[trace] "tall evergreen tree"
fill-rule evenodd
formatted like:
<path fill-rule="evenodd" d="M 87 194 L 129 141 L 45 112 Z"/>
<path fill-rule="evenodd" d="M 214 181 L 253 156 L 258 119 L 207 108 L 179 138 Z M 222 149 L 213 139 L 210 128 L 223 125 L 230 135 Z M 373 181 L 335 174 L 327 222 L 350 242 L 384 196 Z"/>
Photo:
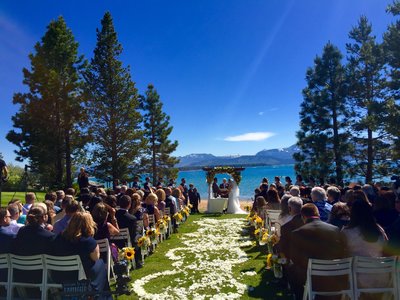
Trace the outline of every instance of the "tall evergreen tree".
<path fill-rule="evenodd" d="M 72 186 L 72 159 L 75 150 L 83 147 L 84 141 L 77 127 L 83 118 L 84 114 L 82 107 L 82 86 L 80 78 L 80 70 L 84 67 L 83 58 L 78 56 L 78 44 L 75 40 L 71 30 L 67 27 L 64 18 L 60 17 L 48 25 L 47 30 L 41 41 L 35 45 L 35 53 L 29 55 L 31 62 L 31 70 L 23 68 L 24 78 L 23 83 L 29 87 L 29 93 L 16 93 L 13 98 L 13 103 L 20 105 L 19 111 L 12 117 L 13 125 L 17 130 L 13 130 L 8 133 L 7 139 L 19 147 L 17 160 L 28 159 L 30 165 L 42 175 L 43 184 L 54 186 Z M 67 181 L 63 184 L 64 169 Z"/>
<path fill-rule="evenodd" d="M 142 133 L 140 129 L 141 116 L 137 110 L 138 106 L 137 91 L 131 77 L 129 67 L 124 68 L 119 58 L 122 53 L 122 47 L 117 38 L 117 34 L 114 28 L 112 17 L 107 11 L 101 21 L 102 28 L 97 30 L 97 42 L 94 54 L 85 76 L 88 98 L 87 107 L 90 115 L 88 127 L 92 137 L 93 147 L 93 162 L 96 168 L 96 175 L 101 178 L 111 176 L 113 180 L 125 178 L 129 172 L 129 167 L 137 157 L 141 143 Z"/>
<path fill-rule="evenodd" d="M 345 173 L 344 168 L 346 162 L 344 158 L 349 148 L 347 128 L 348 116 L 345 97 L 346 93 L 345 73 L 344 68 L 341 63 L 342 55 L 337 47 L 329 43 L 323 48 L 323 53 L 321 57 L 317 56 L 314 61 L 314 66 L 308 69 L 306 74 L 307 86 L 303 91 L 303 101 L 301 105 L 300 120 L 300 129 L 297 133 L 298 140 L 297 144 L 301 151 L 295 155 L 296 163 L 295 167 L 297 172 L 302 174 L 307 177 L 312 176 L 322 181 L 323 179 L 334 177 L 337 183 L 342 184 Z"/>
<path fill-rule="evenodd" d="M 163 105 L 157 92 L 152 84 L 149 84 L 145 95 L 140 98 L 141 109 L 144 111 L 143 120 L 144 118 L 144 136 L 147 144 L 145 148 L 146 150 L 142 159 L 142 165 L 146 171 L 152 174 L 153 184 L 155 185 L 159 177 L 176 178 L 178 170 L 173 166 L 179 162 L 179 160 L 170 154 L 177 149 L 178 143 L 177 141 L 172 141 L 168 139 L 173 129 L 173 127 L 169 125 L 170 117 L 163 112 Z"/>
<path fill-rule="evenodd" d="M 389 69 L 388 71 L 389 77 L 388 91 L 386 95 L 386 109 L 388 116 L 385 123 L 386 125 L 387 131 L 391 136 L 393 142 L 392 145 L 392 155 L 393 161 L 400 161 L 400 81 L 400 20 L 396 20 L 395 22 L 389 25 L 384 37 L 384 48 Z M 394 3 L 388 7 L 387 11 L 391 13 L 394 16 L 400 16 L 400 1 L 394 1 Z"/>
<path fill-rule="evenodd" d="M 374 177 L 380 175 L 386 175 L 389 169 L 388 156 L 388 145 L 383 124 L 386 117 L 384 101 L 383 102 L 385 85 L 384 68 L 385 61 L 382 46 L 375 41 L 375 36 L 372 35 L 372 27 L 365 16 L 361 16 L 357 26 L 353 27 L 349 34 L 352 43 L 346 44 L 348 56 L 348 81 L 350 82 L 349 95 L 351 100 L 352 116 L 352 128 L 354 147 L 353 157 L 355 160 L 353 171 L 355 175 L 359 175 L 364 176 L 367 183 L 371 183 Z"/>

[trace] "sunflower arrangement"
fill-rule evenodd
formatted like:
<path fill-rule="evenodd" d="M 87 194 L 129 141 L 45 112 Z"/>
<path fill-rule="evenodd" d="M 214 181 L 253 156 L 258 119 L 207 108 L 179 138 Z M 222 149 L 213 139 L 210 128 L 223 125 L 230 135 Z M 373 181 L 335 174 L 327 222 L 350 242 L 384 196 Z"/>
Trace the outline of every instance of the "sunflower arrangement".
<path fill-rule="evenodd" d="M 127 261 L 132 261 L 134 258 L 135 252 L 134 248 L 130 247 L 125 247 L 121 249 L 120 248 L 118 257 L 120 261 L 126 260 Z"/>
<path fill-rule="evenodd" d="M 151 243 L 150 239 L 146 236 L 143 236 L 137 240 L 139 241 L 137 242 L 139 247 L 143 250 L 147 249 L 151 244 Z"/>
<path fill-rule="evenodd" d="M 164 221 L 168 224 L 171 220 L 170 216 L 166 215 L 163 216 Z"/>
<path fill-rule="evenodd" d="M 283 254 L 282 252 L 280 255 L 270 253 L 270 254 L 267 255 L 266 265 L 266 269 L 269 270 L 273 270 L 275 278 L 282 278 L 283 275 L 282 268 L 283 265 L 287 264 L 287 260 Z"/>
<path fill-rule="evenodd" d="M 250 212 L 251 208 L 251 206 L 249 205 L 247 205 L 243 208 L 245 208 L 245 211 Z"/>
<path fill-rule="evenodd" d="M 149 228 L 151 229 L 146 230 L 146 235 L 150 240 L 151 242 L 155 242 L 157 238 L 158 234 L 159 236 L 159 231 L 153 228 Z"/>
<path fill-rule="evenodd" d="M 263 228 L 264 224 L 264 222 L 262 218 L 258 216 L 256 216 L 256 218 L 254 220 L 254 226 L 257 228 Z"/>
<path fill-rule="evenodd" d="M 182 221 L 183 217 L 181 213 L 179 212 L 178 212 L 174 214 L 173 217 L 176 221 L 177 225 L 178 224 Z"/>
<path fill-rule="evenodd" d="M 189 207 L 189 209 L 193 208 L 193 205 L 189 203 L 187 206 Z"/>
<path fill-rule="evenodd" d="M 157 230 L 161 233 L 159 234 L 165 234 L 167 232 L 168 224 L 163 218 L 162 218 L 158 220 L 156 226 Z"/>
<path fill-rule="evenodd" d="M 185 209 L 182 210 L 182 214 L 187 218 L 190 214 L 189 206 L 188 208 L 187 206 L 183 208 Z"/>

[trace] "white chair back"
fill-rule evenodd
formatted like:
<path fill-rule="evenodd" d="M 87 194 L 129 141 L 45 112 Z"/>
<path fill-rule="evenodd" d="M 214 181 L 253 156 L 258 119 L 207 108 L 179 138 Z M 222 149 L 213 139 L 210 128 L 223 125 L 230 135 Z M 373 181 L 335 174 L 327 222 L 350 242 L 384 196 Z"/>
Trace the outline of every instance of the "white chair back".
<path fill-rule="evenodd" d="M 132 247 L 131 239 L 130 238 L 129 229 L 127 228 L 121 228 L 119 234 L 117 235 L 111 236 L 110 239 L 112 241 L 116 241 L 121 240 L 125 241 L 126 246 L 128 247 Z"/>
<path fill-rule="evenodd" d="M 9 280 L 11 275 L 10 273 L 11 271 L 9 259 L 9 255 L 7 254 L 0 254 L 0 269 L 3 274 L 7 274 L 5 280 L 6 281 L 0 281 L 0 287 L 5 288 L 3 289 L 7 292 L 5 293 L 10 293 L 10 288 L 9 286 L 10 280 Z"/>
<path fill-rule="evenodd" d="M 164 210 L 164 214 L 168 216 L 172 215 L 171 214 L 171 210 L 170 207 L 166 207 Z"/>
<path fill-rule="evenodd" d="M 105 262 L 107 270 L 107 276 L 109 282 L 110 280 L 110 276 L 113 265 L 113 261 L 111 258 L 111 251 L 109 242 L 107 238 L 103 239 L 97 240 L 96 241 L 99 247 L 100 254 L 104 254 L 106 260 Z"/>
<path fill-rule="evenodd" d="M 154 228 L 155 225 L 155 218 L 154 214 L 148 214 L 148 218 L 149 226 L 151 223 Z"/>
<path fill-rule="evenodd" d="M 313 259 L 309 259 L 308 263 L 306 284 L 304 289 L 303 300 L 309 299 L 313 299 L 317 295 L 326 296 L 341 295 L 346 296 L 351 299 L 355 299 L 353 293 L 354 288 L 352 272 L 352 258 L 344 258 L 346 259 L 325 260 Z M 339 278 L 336 276 L 347 276 L 347 289 L 343 290 L 333 291 L 322 291 L 318 290 L 318 287 L 313 286 L 313 276 L 331 277 L 333 283 Z"/>
<path fill-rule="evenodd" d="M 267 210 L 267 225 L 269 230 L 273 227 L 276 222 L 278 221 L 281 210 Z"/>
<path fill-rule="evenodd" d="M 364 257 L 356 256 L 354 259 L 353 272 L 356 300 L 360 295 L 360 293 L 367 293 L 371 294 L 382 293 L 390 293 L 394 299 L 398 299 L 398 294 L 396 274 L 396 257 Z"/>

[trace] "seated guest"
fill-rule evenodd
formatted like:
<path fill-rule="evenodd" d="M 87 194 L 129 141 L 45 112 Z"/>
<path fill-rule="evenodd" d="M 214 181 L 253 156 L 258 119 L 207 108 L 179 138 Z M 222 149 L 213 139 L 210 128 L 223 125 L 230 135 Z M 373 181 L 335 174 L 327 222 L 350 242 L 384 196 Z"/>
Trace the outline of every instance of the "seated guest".
<path fill-rule="evenodd" d="M 297 299 L 302 299 L 303 289 L 306 279 L 307 267 L 309 258 L 320 259 L 335 259 L 347 257 L 345 240 L 337 227 L 326 223 L 320 220 L 319 210 L 316 205 L 310 203 L 304 205 L 301 210 L 301 215 L 305 224 L 292 232 L 290 247 L 290 255 L 293 265 L 288 273 L 290 282 Z M 336 286 L 339 282 L 330 282 L 328 286 L 326 282 L 318 282 L 317 286 L 321 288 L 325 286 L 332 287 L 333 291 L 341 288 Z"/>
<path fill-rule="evenodd" d="M 6 253 L 10 253 L 11 249 L 12 243 L 15 237 L 15 234 L 11 232 L 13 231 L 7 230 L 10 225 L 11 219 L 11 215 L 7 208 L 0 208 L 0 252 L 1 254 Z M 0 277 L 0 281 L 4 281 L 1 279 Z"/>
<path fill-rule="evenodd" d="M 339 189 L 335 186 L 329 186 L 327 189 L 327 202 L 332 205 L 336 204 L 335 203 L 339 202 L 341 197 L 341 193 Z"/>
<path fill-rule="evenodd" d="M 13 204 L 18 206 L 19 212 L 19 218 L 17 219 L 17 223 L 20 224 L 25 225 L 26 221 L 26 215 L 23 214 L 23 206 L 21 202 L 21 200 L 17 199 L 13 199 L 9 201 L 8 205 L 12 205 Z"/>
<path fill-rule="evenodd" d="M 61 256 L 70 255 L 79 255 L 81 259 L 87 278 L 90 279 L 92 287 L 99 292 L 110 291 L 105 264 L 100 258 L 99 246 L 93 237 L 96 226 L 90 214 L 88 213 L 77 212 L 77 213 L 73 215 L 70 222 L 64 232 L 56 238 L 54 253 Z M 98 299 L 112 299 L 111 296 L 103 296 Z"/>
<path fill-rule="evenodd" d="M 377 196 L 373 205 L 373 213 L 376 220 L 378 224 L 384 228 L 385 230 L 389 228 L 396 220 L 399 215 L 395 208 L 395 204 L 396 196 L 393 191 L 387 191 L 381 190 Z"/>
<path fill-rule="evenodd" d="M 48 224 L 54 225 L 55 219 L 56 213 L 54 208 L 54 204 L 53 202 L 49 200 L 45 200 L 44 203 L 46 205 L 48 217 Z"/>
<path fill-rule="evenodd" d="M 328 222 L 328 223 L 338 227 L 340 230 L 350 222 L 350 210 L 346 203 L 342 202 L 338 202 L 333 205 L 330 216 Z"/>
<path fill-rule="evenodd" d="M 172 195 L 172 193 L 171 188 L 167 187 L 168 188 L 164 188 L 164 190 L 166 194 L 166 201 L 165 199 L 166 204 L 166 208 L 170 208 L 171 221 L 173 229 L 173 231 L 177 232 L 176 231 L 178 226 L 175 219 L 172 216 L 178 211 L 175 198 Z"/>
<path fill-rule="evenodd" d="M 289 213 L 289 209 L 288 202 L 289 200 L 292 196 L 289 194 L 285 194 L 281 199 L 281 212 L 277 221 L 277 222 L 279 225 L 279 227 L 281 227 L 292 219 L 293 216 Z M 278 236 L 280 236 L 280 230 L 278 230 Z"/>
<path fill-rule="evenodd" d="M 53 231 L 55 234 L 59 234 L 63 232 L 66 228 L 71 218 L 75 213 L 79 211 L 80 207 L 79 208 L 79 203 L 75 200 L 68 199 L 64 199 L 63 202 L 62 206 L 65 211 L 65 216 L 61 219 L 56 222 L 53 227 Z"/>
<path fill-rule="evenodd" d="M 65 196 L 65 192 L 62 190 L 58 190 L 57 192 L 56 190 L 57 200 L 55 202 L 55 206 L 61 207 L 62 201 L 63 200 Z"/>
<path fill-rule="evenodd" d="M 119 235 L 119 228 L 117 220 L 115 217 L 115 210 L 106 204 L 102 202 L 96 204 L 91 213 L 97 229 L 93 237 L 97 240 L 106 238 L 110 240 L 110 236 Z M 108 217 L 109 213 L 111 216 L 111 223 L 106 221 Z"/>
<path fill-rule="evenodd" d="M 313 204 L 317 206 L 319 212 L 320 220 L 326 222 L 328 221 L 332 206 L 332 205 L 326 202 L 327 198 L 326 193 L 324 189 L 320 187 L 314 187 L 311 191 L 311 199 L 313 202 Z"/>
<path fill-rule="evenodd" d="M 184 203 L 184 198 L 180 189 L 176 188 L 172 190 L 172 194 L 171 195 L 176 199 L 178 211 L 183 207 Z"/>
<path fill-rule="evenodd" d="M 291 187 L 292 187 L 293 183 L 292 185 L 292 179 L 288 176 L 286 176 L 285 179 L 285 191 L 288 192 L 289 192 Z"/>
<path fill-rule="evenodd" d="M 300 197 L 300 188 L 297 186 L 291 186 L 290 190 L 289 191 L 290 195 L 292 195 L 294 197 Z"/>
<path fill-rule="evenodd" d="M 23 214 L 26 215 L 34 203 L 35 203 L 36 197 L 35 193 L 31 192 L 27 192 L 25 196 L 25 200 L 26 204 L 23 205 Z"/>
<path fill-rule="evenodd" d="M 165 201 L 166 197 L 165 193 L 163 189 L 157 189 L 155 193 L 158 199 L 157 203 L 157 207 L 162 214 L 164 213 L 164 208 L 165 210 L 166 205 Z"/>
<path fill-rule="evenodd" d="M 154 222 L 157 223 L 157 222 L 160 218 L 160 214 L 157 204 L 158 199 L 155 193 L 149 193 L 145 199 L 144 208 L 144 217 L 146 217 L 149 215 L 154 215 Z M 155 224 L 153 224 L 149 223 L 149 226 L 155 226 Z"/>
<path fill-rule="evenodd" d="M 27 225 L 23 227 L 19 230 L 14 243 L 13 248 L 13 253 L 20 255 L 50 254 L 53 245 L 53 241 L 55 237 L 55 234 L 45 229 L 46 224 L 47 220 L 47 215 L 45 209 L 41 206 L 33 206 L 30 210 L 27 216 Z"/>
<path fill-rule="evenodd" d="M 267 209 L 272 210 L 280 210 L 280 199 L 277 190 L 274 188 L 270 188 L 267 193 L 267 199 L 266 197 L 267 205 Z"/>
<path fill-rule="evenodd" d="M 267 213 L 267 203 L 264 198 L 265 197 L 259 196 L 258 196 L 256 200 L 256 207 L 255 212 L 264 222 L 266 221 Z"/>
<path fill-rule="evenodd" d="M 17 234 L 20 228 L 24 226 L 23 224 L 20 224 L 16 221 L 19 219 L 20 213 L 18 205 L 14 204 L 10 204 L 9 206 L 8 204 L 7 210 L 9 211 L 10 217 L 10 221 L 8 226 L 3 229 L 8 233 L 13 234 Z"/>
<path fill-rule="evenodd" d="M 53 208 L 56 214 L 60 212 L 61 210 L 61 208 L 60 207 L 55 205 L 55 203 L 57 199 L 57 194 L 54 192 L 50 192 L 46 193 L 45 197 L 45 201 L 48 200 L 52 202 L 53 204 Z"/>
<path fill-rule="evenodd" d="M 119 228 L 128 228 L 132 244 L 135 246 L 135 256 L 136 268 L 141 267 L 141 256 L 140 247 L 137 246 L 137 241 L 141 236 L 141 231 L 138 231 L 137 221 L 136 217 L 129 213 L 129 209 L 131 208 L 131 197 L 125 195 L 120 198 L 120 209 L 116 213 L 116 217 L 118 222 Z M 119 245 L 116 243 L 119 248 L 121 248 L 125 245 Z"/>
<path fill-rule="evenodd" d="M 292 219 L 283 225 L 280 230 L 281 236 L 279 242 L 277 246 L 278 251 L 284 253 L 285 257 L 290 258 L 290 249 L 291 233 L 295 230 L 304 225 L 303 220 L 301 216 L 301 209 L 303 205 L 302 199 L 298 197 L 291 197 L 288 201 L 288 210 L 290 215 Z"/>
<path fill-rule="evenodd" d="M 47 207 L 45 203 L 41 202 L 33 204 L 31 208 L 36 207 L 42 207 L 46 215 L 45 217 L 45 221 L 43 225 L 41 226 L 45 229 L 49 231 L 53 231 L 53 227 L 51 223 L 49 221 L 49 215 Z M 29 221 L 30 220 L 27 220 L 27 224 Z"/>

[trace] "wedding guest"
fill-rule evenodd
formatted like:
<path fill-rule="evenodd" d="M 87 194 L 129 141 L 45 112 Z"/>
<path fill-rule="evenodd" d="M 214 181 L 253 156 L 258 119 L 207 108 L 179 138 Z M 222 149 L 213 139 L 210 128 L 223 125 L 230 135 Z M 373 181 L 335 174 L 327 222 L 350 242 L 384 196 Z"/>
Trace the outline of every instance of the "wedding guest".
<path fill-rule="evenodd" d="M 326 193 L 324 189 L 320 187 L 314 187 L 311 191 L 311 199 L 318 209 L 321 221 L 327 222 L 332 208 L 331 204 L 327 203 L 327 197 Z"/>
<path fill-rule="evenodd" d="M 0 254 L 6 253 L 10 253 L 12 248 L 12 244 L 14 240 L 15 236 L 15 233 L 11 230 L 9 230 L 9 229 L 11 222 L 12 217 L 9 211 L 5 208 L 0 208 Z M 0 281 L 4 282 L 3 278 L 5 274 L 2 273 L 2 270 L 0 270 Z"/>
<path fill-rule="evenodd" d="M 129 211 L 130 213 L 136 217 L 137 221 L 143 221 L 143 226 L 138 227 L 138 232 L 142 232 L 144 226 L 146 228 L 149 227 L 148 220 L 149 219 L 144 217 L 144 212 L 145 210 L 143 206 L 142 208 L 141 201 L 142 197 L 141 196 L 139 193 L 134 193 L 131 198 L 131 208 Z"/>
<path fill-rule="evenodd" d="M 200 195 L 197 190 L 194 186 L 193 184 L 189 184 L 189 188 L 188 195 L 190 203 L 193 207 L 192 209 L 191 209 L 193 213 L 199 213 L 198 205 L 199 205 L 201 198 L 200 200 Z"/>
<path fill-rule="evenodd" d="M 288 191 L 286 192 L 290 191 L 291 186 L 293 185 L 292 183 L 292 179 L 288 176 L 286 176 L 285 179 L 286 184 L 285 185 L 285 191 Z"/>
<path fill-rule="evenodd" d="M 261 182 L 260 185 L 260 189 L 261 187 L 261 185 L 266 184 L 268 187 L 269 183 L 269 182 L 267 178 L 265 177 L 264 177 Z"/>
<path fill-rule="evenodd" d="M 346 203 L 342 202 L 338 202 L 333 205 L 328 222 L 328 223 L 338 227 L 341 230 L 343 227 L 348 225 L 350 221 L 350 210 Z"/>
<path fill-rule="evenodd" d="M 162 214 L 164 213 L 164 210 L 166 206 L 165 201 L 166 197 L 165 193 L 163 189 L 157 189 L 155 193 L 157 197 L 157 207 Z"/>
<path fill-rule="evenodd" d="M 62 204 L 63 208 L 65 211 L 65 216 L 56 222 L 55 222 L 53 227 L 53 231 L 55 234 L 59 234 L 63 232 L 67 227 L 69 222 L 73 215 L 77 213 L 80 209 L 79 204 L 76 200 L 68 199 L 64 199 Z"/>
<path fill-rule="evenodd" d="M 149 193 L 151 192 L 151 188 L 150 177 L 146 177 L 145 179 L 144 188 L 145 193 Z"/>
<path fill-rule="evenodd" d="M 103 261 L 100 257 L 99 247 L 96 241 L 93 237 L 95 232 L 96 226 L 90 214 L 88 213 L 77 212 L 72 218 L 64 232 L 57 237 L 55 245 L 55 254 L 60 256 L 71 255 L 79 255 L 81 259 L 87 278 L 90 279 L 91 286 L 98 292 L 105 292 L 110 290 L 107 278 L 107 274 L 105 265 Z M 112 299 L 112 296 L 101 296 L 97 299 Z"/>
<path fill-rule="evenodd" d="M 274 183 L 277 189 L 279 188 L 277 187 L 283 187 L 283 185 L 280 180 L 280 177 L 279 176 L 275 176 L 274 179 Z"/>
<path fill-rule="evenodd" d="M 304 184 L 302 176 L 299 174 L 296 176 L 296 180 L 295 185 L 300 186 L 298 187 L 305 186 L 305 184 Z"/>
<path fill-rule="evenodd" d="M 157 188 L 163 188 L 163 177 L 159 177 L 158 181 L 156 185 Z"/>
<path fill-rule="evenodd" d="M 280 199 L 277 190 L 273 188 L 270 188 L 267 193 L 267 209 L 272 210 L 280 210 Z"/>
<path fill-rule="evenodd" d="M 256 198 L 256 202 L 255 211 L 257 214 L 264 222 L 265 223 L 267 216 L 267 212 L 268 208 L 267 207 L 267 203 L 264 198 L 265 197 L 259 196 Z"/>
<path fill-rule="evenodd" d="M 157 206 L 157 201 L 158 199 L 155 193 L 149 193 L 145 199 L 145 206 L 144 204 L 145 212 L 144 210 L 145 215 L 154 215 L 155 223 L 160 219 L 160 213 Z M 149 226 L 155 226 L 155 224 L 151 224 L 149 221 Z M 178 191 L 180 190 L 178 189 L 177 189 Z"/>
<path fill-rule="evenodd" d="M 339 189 L 335 186 L 329 186 L 327 189 L 327 202 L 332 205 L 336 204 L 335 203 L 339 202 L 341 197 L 341 193 Z"/>
<path fill-rule="evenodd" d="M 168 187 L 172 189 L 175 188 L 175 183 L 173 178 L 172 178 L 168 180 L 170 181 L 169 182 L 167 186 Z"/>
<path fill-rule="evenodd" d="M 9 201 L 8 205 L 12 205 L 13 204 L 18 206 L 19 212 L 19 218 L 17 219 L 17 223 L 20 224 L 25 225 L 26 221 L 26 215 L 23 214 L 23 206 L 21 200 L 17 199 L 13 199 Z"/>
<path fill-rule="evenodd" d="M 369 184 L 366 184 L 362 186 L 362 190 L 366 195 L 369 201 L 370 201 L 373 205 L 376 199 L 377 195 L 373 187 Z"/>
<path fill-rule="evenodd" d="M 7 209 L 9 212 L 10 216 L 9 225 L 6 227 L 4 227 L 5 232 L 12 234 L 17 234 L 20 228 L 24 226 L 23 224 L 20 224 L 16 221 L 18 220 L 20 215 L 20 211 L 18 205 L 14 204 L 9 204 L 11 205 L 8 205 Z"/>
<path fill-rule="evenodd" d="M 142 187 L 140 187 L 139 178 L 138 176 L 134 176 L 133 180 L 132 187 L 133 188 L 137 190 L 138 190 Z"/>
<path fill-rule="evenodd" d="M 385 230 L 392 226 L 398 217 L 398 213 L 395 208 L 395 204 L 396 196 L 393 191 L 387 191 L 381 190 L 379 193 L 373 205 L 373 213 L 376 220 L 378 224 L 384 228 Z"/>
<path fill-rule="evenodd" d="M 22 210 L 24 215 L 27 215 L 28 212 L 34 203 L 35 203 L 36 197 L 35 193 L 31 192 L 27 192 L 25 196 L 25 203 L 27 203 L 23 205 L 23 210 Z"/>
<path fill-rule="evenodd" d="M 285 224 L 291 220 L 293 216 L 291 214 L 290 216 L 288 202 L 291 197 L 292 199 L 292 196 L 288 194 L 285 194 L 281 199 L 280 205 L 281 211 L 281 212 L 278 219 L 276 223 L 278 223 L 277 229 L 282 227 Z M 280 236 L 280 230 L 277 230 L 278 236 Z"/>
<path fill-rule="evenodd" d="M 76 195 L 76 192 L 74 188 L 70 187 L 69 189 L 68 187 L 65 191 L 65 195 L 69 195 L 73 197 L 74 199 Z"/>
<path fill-rule="evenodd" d="M 45 201 L 47 201 L 47 200 L 52 202 L 53 204 L 53 209 L 56 214 L 60 212 L 61 210 L 62 209 L 58 206 L 55 206 L 55 203 L 57 199 L 57 196 L 55 192 L 49 192 L 47 193 L 46 193 L 45 197 Z"/>
<path fill-rule="evenodd" d="M 179 210 L 183 207 L 184 203 L 184 199 L 180 190 L 181 189 L 176 188 L 172 190 L 172 195 L 176 200 L 178 204 L 178 210 Z"/>
<path fill-rule="evenodd" d="M 55 203 L 55 206 L 61 207 L 62 201 L 63 200 L 65 196 L 65 192 L 62 190 L 58 190 L 57 192 L 56 190 L 57 199 Z"/>
<path fill-rule="evenodd" d="M 300 197 L 300 190 L 299 186 L 295 185 L 296 186 L 291 186 L 290 190 L 289 191 L 290 195 L 294 197 Z"/>
<path fill-rule="evenodd" d="M 106 238 L 110 240 L 110 236 L 119 235 L 119 229 L 117 220 L 115 217 L 115 210 L 104 203 L 101 202 L 96 204 L 91 213 L 97 229 L 93 237 L 97 240 Z M 110 213 L 112 222 L 107 222 L 107 218 Z"/>
<path fill-rule="evenodd" d="M 61 210 L 54 218 L 54 223 L 55 223 L 63 218 L 64 218 L 65 214 L 66 214 L 65 210 L 67 203 L 69 203 L 74 200 L 72 196 L 68 195 L 67 195 L 63 198 L 60 208 L 61 206 Z M 81 195 L 80 198 L 85 197 L 85 195 Z"/>

